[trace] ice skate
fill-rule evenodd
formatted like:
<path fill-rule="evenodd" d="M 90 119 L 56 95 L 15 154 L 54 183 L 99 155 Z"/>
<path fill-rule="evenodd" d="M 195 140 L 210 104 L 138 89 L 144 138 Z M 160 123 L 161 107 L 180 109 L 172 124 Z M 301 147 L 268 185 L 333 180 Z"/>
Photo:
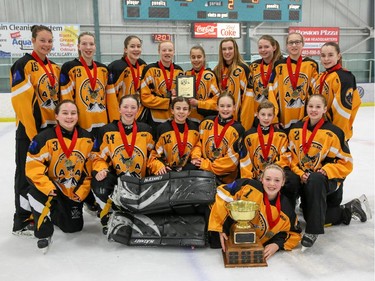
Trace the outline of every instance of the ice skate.
<path fill-rule="evenodd" d="M 318 234 L 311 234 L 305 233 L 303 236 L 301 241 L 302 249 L 301 251 L 304 252 L 306 249 L 311 248 L 316 241 L 318 237 Z"/>
<path fill-rule="evenodd" d="M 12 233 L 13 235 L 24 238 L 35 238 L 34 233 L 34 222 L 30 222 L 30 223 L 21 229 L 19 230 L 13 230 Z"/>
<path fill-rule="evenodd" d="M 100 209 L 98 204 L 95 201 L 94 204 L 88 204 L 86 201 L 83 206 L 84 206 L 84 211 L 93 216 L 99 217 L 100 213 Z"/>
<path fill-rule="evenodd" d="M 51 237 L 47 237 L 49 238 L 42 238 L 38 240 L 37 244 L 38 248 L 42 251 L 43 254 L 46 254 L 48 251 L 50 247 L 50 246 L 52 243 Z"/>
<path fill-rule="evenodd" d="M 350 213 L 351 218 L 358 221 L 365 222 L 366 222 L 368 218 L 365 210 L 366 210 L 367 207 L 369 210 L 369 206 L 366 207 L 366 203 L 368 206 L 368 201 L 365 195 L 360 196 L 362 197 L 363 203 L 357 198 L 352 200 L 345 204 L 344 203 L 344 207 L 348 213 Z M 369 212 L 370 217 L 371 216 L 371 212 Z"/>
<path fill-rule="evenodd" d="M 365 194 L 363 194 L 358 198 L 361 203 L 361 206 L 364 211 L 365 211 L 367 218 L 367 220 L 370 220 L 372 217 L 372 213 L 369 202 Z"/>

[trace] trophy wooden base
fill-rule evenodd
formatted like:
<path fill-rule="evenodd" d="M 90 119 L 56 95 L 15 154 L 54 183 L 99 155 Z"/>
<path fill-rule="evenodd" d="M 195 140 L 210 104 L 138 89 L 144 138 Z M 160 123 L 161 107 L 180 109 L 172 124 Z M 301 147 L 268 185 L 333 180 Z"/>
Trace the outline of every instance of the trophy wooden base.
<path fill-rule="evenodd" d="M 232 241 L 231 236 L 225 243 L 226 252 L 223 252 L 224 265 L 226 268 L 241 267 L 255 267 L 268 266 L 264 258 L 264 248 L 262 244 L 258 241 L 254 243 L 248 244 L 234 244 Z"/>

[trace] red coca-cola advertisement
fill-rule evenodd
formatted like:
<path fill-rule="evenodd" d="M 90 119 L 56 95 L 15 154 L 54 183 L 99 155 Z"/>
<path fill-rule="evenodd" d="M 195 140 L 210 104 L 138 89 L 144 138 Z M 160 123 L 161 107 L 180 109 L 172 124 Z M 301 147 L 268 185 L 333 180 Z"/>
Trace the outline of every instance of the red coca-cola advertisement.
<path fill-rule="evenodd" d="M 229 37 L 236 38 L 241 38 L 241 32 L 240 23 L 194 23 L 193 28 L 193 37 L 196 38 L 225 38 Z"/>

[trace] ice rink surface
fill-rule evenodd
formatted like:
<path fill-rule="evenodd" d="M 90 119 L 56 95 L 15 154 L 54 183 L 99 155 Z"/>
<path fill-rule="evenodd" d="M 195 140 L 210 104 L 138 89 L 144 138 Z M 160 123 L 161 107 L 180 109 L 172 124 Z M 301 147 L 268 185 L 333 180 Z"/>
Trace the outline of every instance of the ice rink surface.
<path fill-rule="evenodd" d="M 11 234 L 14 205 L 13 185 L 15 168 L 14 159 L 14 147 L 15 123 L 0 123 L 0 148 L 1 162 L 0 177 L 1 181 L 0 198 L 1 211 L 0 216 L 0 280 L 5 281 L 43 281 L 48 280 L 61 281 L 88 280 L 92 281 L 103 280 L 191 281 L 250 280 L 316 280 L 363 281 L 374 280 L 374 219 L 364 223 L 354 221 L 348 226 L 343 225 L 326 228 L 326 234 L 320 235 L 313 248 L 301 253 L 301 246 L 290 252 L 279 252 L 268 261 L 268 267 L 248 268 L 224 268 L 220 250 L 205 248 L 200 249 L 180 248 L 135 248 L 108 241 L 101 233 L 100 220 L 85 213 L 85 225 L 82 232 L 73 234 L 64 234 L 56 227 L 52 246 L 45 256 L 37 248 L 35 239 L 22 239 Z M 365 193 L 370 202 L 374 218 L 374 175 L 375 171 L 374 136 L 374 107 L 361 107 L 354 124 L 354 135 L 349 144 L 354 161 L 354 170 L 344 182 L 344 203 Z"/>

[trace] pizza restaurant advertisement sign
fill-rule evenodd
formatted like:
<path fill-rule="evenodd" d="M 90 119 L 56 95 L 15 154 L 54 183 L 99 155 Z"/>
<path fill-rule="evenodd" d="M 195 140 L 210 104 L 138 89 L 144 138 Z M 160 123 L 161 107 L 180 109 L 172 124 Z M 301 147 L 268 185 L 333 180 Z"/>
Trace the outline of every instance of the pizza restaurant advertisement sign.
<path fill-rule="evenodd" d="M 33 23 L 0 23 L 0 57 L 4 58 L 17 57 L 21 57 L 26 53 L 31 53 L 33 49 L 31 30 Z M 78 50 L 77 45 L 80 26 L 76 25 L 50 24 L 43 24 L 51 29 L 53 36 L 53 48 L 48 57 L 78 57 Z"/>
<path fill-rule="evenodd" d="M 302 53 L 303 56 L 320 56 L 320 49 L 323 44 L 327 42 L 332 42 L 339 43 L 339 27 L 289 27 L 289 32 L 297 32 L 301 34 L 304 38 L 305 44 Z"/>
<path fill-rule="evenodd" d="M 236 38 L 241 38 L 241 30 L 240 23 L 194 23 L 193 26 L 193 37 L 196 38 L 225 38 L 229 37 Z"/>

